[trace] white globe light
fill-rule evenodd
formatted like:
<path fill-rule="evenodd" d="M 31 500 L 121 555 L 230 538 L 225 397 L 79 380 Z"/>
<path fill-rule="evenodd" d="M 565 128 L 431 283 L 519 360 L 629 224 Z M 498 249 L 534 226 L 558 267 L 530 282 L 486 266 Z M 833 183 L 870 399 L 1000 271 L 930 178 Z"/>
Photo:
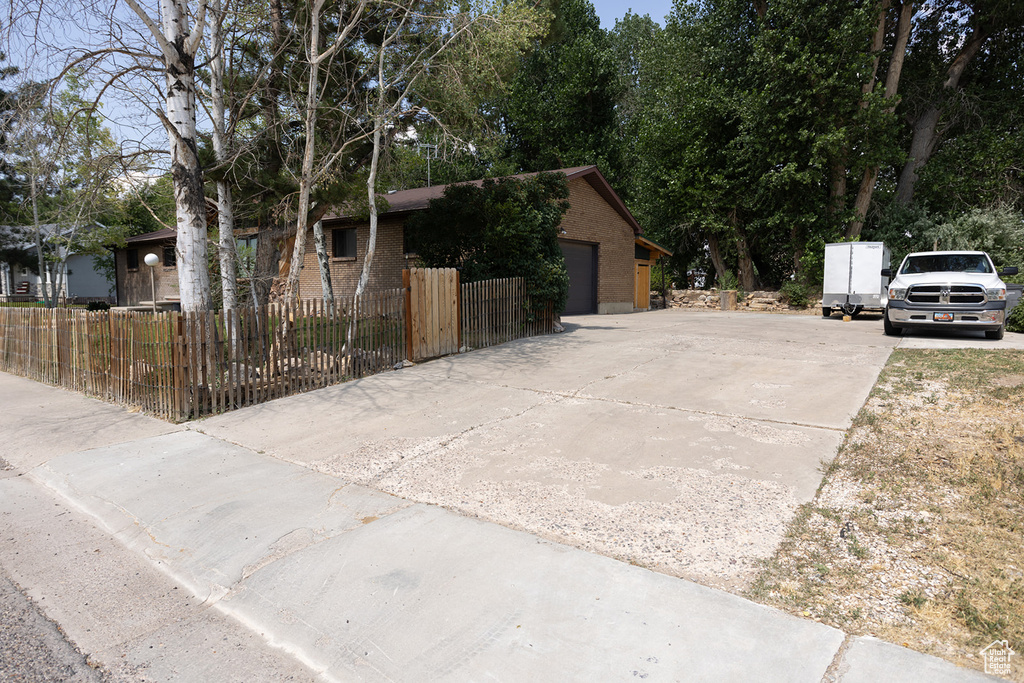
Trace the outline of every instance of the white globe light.
<path fill-rule="evenodd" d="M 153 253 L 148 253 L 144 258 L 144 262 L 149 266 L 156 266 L 159 262 L 159 257 Z"/>

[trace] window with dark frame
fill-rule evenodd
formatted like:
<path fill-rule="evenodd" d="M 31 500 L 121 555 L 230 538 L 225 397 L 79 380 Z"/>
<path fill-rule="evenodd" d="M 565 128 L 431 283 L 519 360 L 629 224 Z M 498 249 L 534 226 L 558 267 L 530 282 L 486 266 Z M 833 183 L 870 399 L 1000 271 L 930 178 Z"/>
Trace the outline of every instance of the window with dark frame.
<path fill-rule="evenodd" d="M 335 258 L 356 258 L 357 254 L 356 241 L 356 228 L 339 228 L 332 230 L 332 256 Z"/>
<path fill-rule="evenodd" d="M 403 225 L 402 239 L 403 241 L 403 254 L 406 256 L 416 256 L 416 253 L 411 236 L 408 225 Z"/>
<path fill-rule="evenodd" d="M 176 267 L 176 258 L 175 247 L 171 246 L 165 246 L 163 249 L 163 265 L 166 267 Z"/>
<path fill-rule="evenodd" d="M 139 266 L 139 262 L 138 249 L 126 249 L 127 269 L 130 270 L 138 270 Z"/>

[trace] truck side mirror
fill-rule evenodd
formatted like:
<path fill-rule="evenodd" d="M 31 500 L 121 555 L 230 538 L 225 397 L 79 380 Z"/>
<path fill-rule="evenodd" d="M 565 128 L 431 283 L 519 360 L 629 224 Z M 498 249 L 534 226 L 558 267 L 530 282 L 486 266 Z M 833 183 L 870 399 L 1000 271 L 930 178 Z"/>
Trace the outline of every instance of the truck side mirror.
<path fill-rule="evenodd" d="M 1000 272 L 1000 276 L 1006 276 L 1017 275 L 1019 271 L 1018 267 L 1006 267 Z"/>
<path fill-rule="evenodd" d="M 889 268 L 883 268 L 885 269 L 881 269 L 881 276 L 886 277 L 892 277 L 892 270 Z"/>

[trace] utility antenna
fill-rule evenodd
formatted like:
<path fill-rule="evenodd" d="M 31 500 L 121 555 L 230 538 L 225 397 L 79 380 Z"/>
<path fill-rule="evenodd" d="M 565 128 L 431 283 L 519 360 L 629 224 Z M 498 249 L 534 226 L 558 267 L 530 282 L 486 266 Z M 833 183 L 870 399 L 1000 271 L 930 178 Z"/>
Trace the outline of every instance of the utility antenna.
<path fill-rule="evenodd" d="M 418 152 L 425 150 L 425 154 L 427 161 L 428 170 L 427 187 L 431 187 L 431 166 L 430 162 L 432 158 L 437 158 L 437 154 L 438 146 L 434 144 L 422 143 L 417 143 Z"/>

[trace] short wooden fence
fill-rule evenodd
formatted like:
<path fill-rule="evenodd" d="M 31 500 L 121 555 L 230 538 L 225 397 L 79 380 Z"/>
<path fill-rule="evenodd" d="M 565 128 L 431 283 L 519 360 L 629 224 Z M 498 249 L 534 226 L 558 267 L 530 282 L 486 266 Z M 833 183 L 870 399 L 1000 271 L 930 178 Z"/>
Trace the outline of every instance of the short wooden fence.
<path fill-rule="evenodd" d="M 420 299 L 404 288 L 339 299 L 333 307 L 318 300 L 226 311 L 193 313 L 0 307 L 0 370 L 137 408 L 172 421 L 183 421 L 259 403 L 388 370 L 410 357 L 417 359 L 488 346 L 552 331 L 553 319 L 550 305 L 534 310 L 527 301 L 522 277 L 459 285 L 455 273 L 422 273 L 412 276 L 430 296 Z M 420 337 L 415 357 L 411 352 L 410 329 Z M 441 325 L 441 331 L 431 331 L 431 325 Z M 410 308 L 415 300 L 419 317 Z"/>
<path fill-rule="evenodd" d="M 340 300 L 333 308 L 318 301 L 305 301 L 289 305 L 274 304 L 258 309 L 200 313 L 103 311 L 95 312 L 68 309 L 0 308 L 0 370 L 134 407 L 173 421 L 189 420 L 314 389 L 390 369 L 405 359 L 405 296 L 399 289 Z"/>
<path fill-rule="evenodd" d="M 524 278 L 506 278 L 461 284 L 461 337 L 463 348 L 476 349 L 505 343 L 517 339 L 544 334 L 550 334 L 553 330 L 554 317 L 551 303 L 534 308 L 526 296 Z"/>

